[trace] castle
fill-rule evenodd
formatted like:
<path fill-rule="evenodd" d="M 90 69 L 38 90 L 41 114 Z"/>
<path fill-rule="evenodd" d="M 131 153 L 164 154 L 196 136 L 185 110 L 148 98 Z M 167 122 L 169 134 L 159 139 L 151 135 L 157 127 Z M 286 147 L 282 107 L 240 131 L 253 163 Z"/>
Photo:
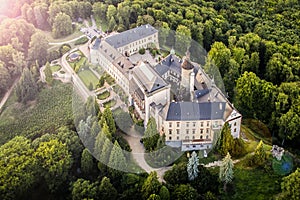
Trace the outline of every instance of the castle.
<path fill-rule="evenodd" d="M 129 97 L 129 102 L 135 109 L 146 125 L 151 116 L 156 120 L 158 131 L 166 136 L 166 144 L 173 147 L 180 147 L 182 151 L 211 149 L 216 135 L 221 129 L 225 122 L 229 123 L 233 137 L 235 138 L 239 137 L 242 116 L 234 107 L 214 82 L 204 71 L 200 65 L 191 61 L 189 52 L 182 58 L 176 56 L 172 48 L 170 54 L 154 65 L 146 60 L 142 60 L 134 62 L 128 58 L 137 53 L 142 48 L 154 47 L 159 49 L 158 30 L 148 24 L 103 38 L 97 38 L 90 46 L 91 63 L 98 64 L 115 79 L 117 84 L 121 86 L 125 92 Z"/>

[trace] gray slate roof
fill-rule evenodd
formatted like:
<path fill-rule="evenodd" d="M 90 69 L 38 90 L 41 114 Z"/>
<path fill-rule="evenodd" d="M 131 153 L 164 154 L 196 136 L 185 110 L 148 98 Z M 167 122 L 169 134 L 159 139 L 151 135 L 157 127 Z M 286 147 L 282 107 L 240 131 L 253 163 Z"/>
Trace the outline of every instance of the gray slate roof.
<path fill-rule="evenodd" d="M 101 42 L 101 39 L 100 38 L 96 38 L 96 40 L 95 40 L 93 45 L 92 48 L 92 49 L 97 50 L 98 50 Z"/>
<path fill-rule="evenodd" d="M 167 121 L 179 121 L 200 120 L 208 120 L 223 119 L 226 103 L 224 102 L 206 102 L 202 103 L 190 102 L 173 102 L 171 103 L 170 103 L 166 118 Z"/>
<path fill-rule="evenodd" d="M 150 93 L 155 91 L 168 85 L 159 75 L 155 70 L 154 71 L 150 65 L 149 67 L 149 64 L 142 62 L 134 68 L 133 69 L 133 74 L 135 75 L 136 79 L 138 79 L 141 85 L 143 85 L 145 92 Z"/>
<path fill-rule="evenodd" d="M 112 46 L 116 48 L 122 47 L 126 45 L 141 39 L 149 36 L 157 32 L 157 31 L 155 28 L 148 24 L 144 25 L 142 25 L 133 29 L 128 30 L 118 34 L 106 38 L 106 41 Z"/>
<path fill-rule="evenodd" d="M 163 75 L 168 71 L 170 70 L 180 75 L 181 75 L 181 68 L 182 60 L 177 57 L 176 55 L 170 54 L 165 58 L 158 64 L 155 66 L 155 70 L 162 76 Z"/>

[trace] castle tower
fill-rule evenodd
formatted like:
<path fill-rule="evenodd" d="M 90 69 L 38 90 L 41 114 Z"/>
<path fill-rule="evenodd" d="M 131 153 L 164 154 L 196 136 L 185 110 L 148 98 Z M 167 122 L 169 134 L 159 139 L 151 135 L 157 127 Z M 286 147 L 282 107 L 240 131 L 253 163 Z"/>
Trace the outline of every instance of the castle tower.
<path fill-rule="evenodd" d="M 194 71 L 194 67 L 190 60 L 190 52 L 188 51 L 187 50 L 186 55 L 183 59 L 183 61 L 181 65 L 181 87 L 183 87 L 187 89 L 187 91 L 189 91 L 194 88 L 193 86 L 190 90 L 191 83 L 190 82 L 191 78 L 190 76 L 192 72 L 194 77 L 195 75 L 193 71 Z M 194 83 L 194 78 L 193 81 Z"/>

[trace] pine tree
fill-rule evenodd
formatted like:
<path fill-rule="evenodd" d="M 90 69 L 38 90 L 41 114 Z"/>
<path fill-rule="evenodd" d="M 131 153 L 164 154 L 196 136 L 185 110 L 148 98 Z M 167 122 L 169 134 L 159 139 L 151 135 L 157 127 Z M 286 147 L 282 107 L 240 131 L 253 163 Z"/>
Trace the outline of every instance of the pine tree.
<path fill-rule="evenodd" d="M 112 146 L 112 142 L 107 138 L 105 138 L 105 141 L 103 145 L 102 151 L 99 158 L 99 161 L 103 163 L 104 164 L 108 164 L 110 157 Z"/>
<path fill-rule="evenodd" d="M 160 189 L 159 195 L 161 199 L 162 200 L 170 200 L 170 193 L 167 187 L 163 185 Z"/>
<path fill-rule="evenodd" d="M 232 137 L 230 128 L 228 123 L 226 122 L 223 127 L 216 148 L 220 154 L 224 156 L 229 152 L 231 152 L 232 148 L 232 147 L 234 143 L 233 137 Z"/>
<path fill-rule="evenodd" d="M 255 150 L 255 152 L 253 156 L 253 158 L 254 164 L 259 165 L 259 166 L 264 164 L 267 158 L 267 156 L 265 150 L 263 146 L 263 144 L 262 139 L 257 146 Z"/>
<path fill-rule="evenodd" d="M 115 140 L 114 145 L 111 152 L 108 164 L 109 167 L 113 169 L 118 170 L 126 169 L 127 166 L 126 159 L 119 144 L 116 139 L 116 142 Z"/>
<path fill-rule="evenodd" d="M 190 157 L 187 165 L 188 179 L 191 181 L 197 178 L 198 176 L 198 172 L 199 172 L 198 170 L 199 160 L 198 156 L 194 150 Z"/>
<path fill-rule="evenodd" d="M 88 174 L 92 171 L 94 163 L 93 162 L 93 158 L 89 151 L 85 148 L 82 153 L 81 158 L 81 168 L 84 174 Z"/>
<path fill-rule="evenodd" d="M 100 155 L 102 151 L 104 142 L 106 137 L 105 136 L 103 132 L 104 131 L 100 131 L 97 136 L 96 139 L 95 145 L 94 148 L 94 155 L 96 158 L 96 159 L 100 160 Z"/>
<path fill-rule="evenodd" d="M 101 130 L 98 122 L 96 121 L 94 121 L 91 128 L 91 134 L 93 138 L 96 138 L 100 131 Z"/>
<path fill-rule="evenodd" d="M 144 146 L 147 151 L 151 151 L 155 149 L 157 146 L 157 142 L 159 138 L 159 134 L 158 133 L 156 124 L 155 119 L 151 117 L 148 122 L 147 127 L 144 134 L 143 139 Z"/>
<path fill-rule="evenodd" d="M 226 156 L 222 161 L 222 163 L 220 167 L 219 175 L 219 179 L 223 182 L 224 182 L 224 191 L 226 191 L 226 187 L 228 183 L 232 182 L 233 178 L 233 169 L 234 165 L 230 155 L 228 152 Z"/>
<path fill-rule="evenodd" d="M 50 85 L 52 85 L 53 81 L 53 78 L 51 68 L 49 62 L 47 62 L 45 66 L 44 73 L 45 74 L 45 78 L 46 82 Z"/>
<path fill-rule="evenodd" d="M 24 68 L 23 72 L 19 81 L 16 87 L 16 95 L 18 99 L 19 102 L 25 103 L 28 101 L 33 100 L 36 96 L 38 91 L 38 87 L 36 81 L 33 76 L 32 72 L 27 68 Z"/>
<path fill-rule="evenodd" d="M 110 108 L 105 108 L 105 109 L 101 117 L 100 122 L 99 122 L 101 127 L 103 127 L 104 123 L 105 120 L 109 128 L 110 133 L 113 135 L 114 135 L 116 131 L 116 127 L 112 112 L 111 112 Z"/>
<path fill-rule="evenodd" d="M 113 200 L 117 199 L 118 194 L 117 191 L 111 183 L 109 178 L 105 177 L 103 177 L 103 179 L 101 181 L 99 188 L 99 197 L 102 197 L 99 199 L 106 199 Z"/>

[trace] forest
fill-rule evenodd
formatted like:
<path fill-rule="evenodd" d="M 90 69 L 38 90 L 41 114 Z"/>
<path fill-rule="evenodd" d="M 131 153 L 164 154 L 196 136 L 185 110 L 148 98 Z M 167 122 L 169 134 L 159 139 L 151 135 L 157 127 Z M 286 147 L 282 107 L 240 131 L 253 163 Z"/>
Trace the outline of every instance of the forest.
<path fill-rule="evenodd" d="M 173 30 L 189 37 L 201 44 L 208 53 L 206 66 L 212 62 L 218 67 L 230 100 L 241 113 L 244 119 L 254 119 L 266 125 L 272 137 L 272 143 L 280 145 L 299 156 L 300 128 L 300 3 L 296 0 L 242 0 L 238 1 L 222 0 L 172 0 L 168 1 L 158 0 L 107 0 L 103 1 L 89 0 L 79 1 L 69 0 L 5 0 L 4 6 L 0 10 L 0 98 L 2 98 L 8 89 L 18 80 L 11 101 L 17 101 L 21 108 L 10 112 L 24 112 L 25 114 L 4 120 L 5 116 L 0 117 L 1 148 L 0 153 L 0 199 L 38 199 L 39 195 L 46 194 L 46 199 L 120 199 L 170 199 L 184 199 L 190 195 L 190 199 L 229 199 L 220 189 L 222 185 L 214 173 L 199 165 L 199 177 L 192 181 L 187 179 L 186 160 L 176 165 L 165 177 L 166 183 L 160 184 L 155 173 L 138 175 L 134 174 L 117 173 L 99 164 L 83 146 L 74 127 L 71 108 L 67 106 L 60 112 L 55 112 L 40 102 L 48 102 L 47 98 L 53 97 L 58 103 L 51 102 L 51 106 L 59 110 L 59 103 L 66 105 L 71 101 L 70 91 L 56 82 L 51 86 L 45 85 L 38 81 L 40 67 L 62 56 L 62 50 L 51 50 L 45 32 L 50 33 L 54 39 L 63 38 L 78 31 L 73 22 L 79 23 L 93 15 L 97 22 L 108 31 L 122 31 L 147 23 L 157 27 Z M 272 177 L 274 181 L 286 183 L 278 186 L 275 191 L 277 198 L 298 198 L 300 194 L 289 194 L 288 179 Z M 23 124 L 21 117 L 25 116 L 27 106 L 31 109 L 34 105 L 34 100 L 39 110 L 46 109 L 44 116 L 27 119 Z M 117 143 L 119 148 L 128 148 L 128 146 L 113 134 L 118 128 L 109 119 L 107 124 L 112 142 Z M 65 93 L 65 98 L 55 96 L 53 87 Z M 299 176 L 299 170 L 288 177 L 293 182 L 293 176 Z M 115 153 L 111 161 L 113 165 L 113 159 L 120 158 L 120 154 Z M 7 113 L 4 107 L 4 111 L 0 110 L 0 116 Z M 97 135 L 96 130 L 94 137 L 97 143 Z M 207 188 L 205 184 L 216 186 Z M 37 126 L 41 122 L 46 126 Z M 120 152 L 117 147 L 113 152 Z M 74 121 L 79 124 L 80 118 Z M 101 121 L 101 113 L 97 119 Z M 47 121 L 40 118 L 51 119 Z M 18 171 L 13 170 L 18 166 Z"/>

